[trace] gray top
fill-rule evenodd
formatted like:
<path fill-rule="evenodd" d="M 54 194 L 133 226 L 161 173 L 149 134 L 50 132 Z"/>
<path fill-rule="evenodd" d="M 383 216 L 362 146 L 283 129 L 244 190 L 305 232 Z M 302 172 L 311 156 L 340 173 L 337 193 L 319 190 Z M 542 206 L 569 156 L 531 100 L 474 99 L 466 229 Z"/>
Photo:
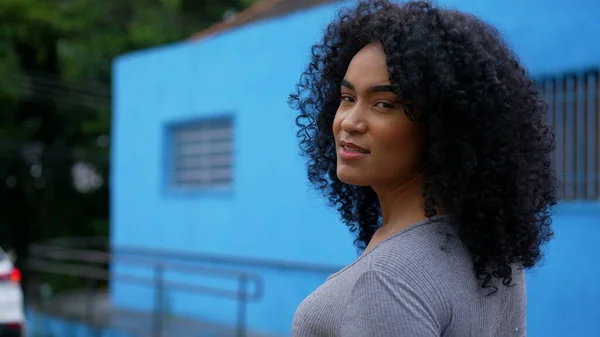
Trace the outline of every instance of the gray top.
<path fill-rule="evenodd" d="M 525 317 L 526 301 L 525 278 L 522 270 L 513 268 L 513 287 L 506 287 L 496 280 L 498 292 L 490 296 L 480 286 L 474 274 L 470 256 L 453 229 L 441 216 L 430 221 L 426 220 L 414 224 L 386 239 L 345 268 L 329 277 L 326 282 L 304 300 L 295 313 L 292 329 L 292 337 L 335 337 L 431 337 L 438 336 L 449 337 L 526 336 Z"/>

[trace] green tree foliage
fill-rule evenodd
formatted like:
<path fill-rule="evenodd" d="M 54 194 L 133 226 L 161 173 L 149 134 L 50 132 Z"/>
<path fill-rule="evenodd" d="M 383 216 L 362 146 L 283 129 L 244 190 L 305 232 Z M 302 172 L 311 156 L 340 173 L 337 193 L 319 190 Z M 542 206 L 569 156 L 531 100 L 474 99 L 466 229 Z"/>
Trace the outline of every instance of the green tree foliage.
<path fill-rule="evenodd" d="M 225 13 L 236 12 L 250 5 L 254 0 L 1 0 L 0 5 L 0 148 L 0 245 L 14 247 L 19 257 L 25 257 L 30 242 L 53 237 L 76 236 L 103 236 L 108 234 L 109 189 L 110 89 L 112 59 L 119 54 L 182 40 L 222 20 Z"/>

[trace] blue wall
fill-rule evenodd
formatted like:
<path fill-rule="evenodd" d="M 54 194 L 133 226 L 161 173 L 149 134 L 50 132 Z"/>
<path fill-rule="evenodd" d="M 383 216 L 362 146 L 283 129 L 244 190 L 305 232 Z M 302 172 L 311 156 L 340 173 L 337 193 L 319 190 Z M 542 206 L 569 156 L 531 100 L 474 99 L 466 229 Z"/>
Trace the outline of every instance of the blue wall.
<path fill-rule="evenodd" d="M 319 34 L 323 18 L 327 19 L 331 10 L 299 13 L 277 21 L 265 22 L 199 43 L 183 43 L 122 57 L 114 63 L 114 101 L 111 238 L 113 245 L 131 245 L 263 258 L 342 265 L 351 261 L 355 254 L 350 235 L 338 222 L 336 214 L 325 206 L 306 183 L 304 162 L 298 155 L 293 113 L 288 107 L 286 101 L 309 55 L 309 48 Z M 234 113 L 235 133 L 235 179 L 233 189 L 225 192 L 198 191 L 187 193 L 171 190 L 165 183 L 167 161 L 164 153 L 167 126 L 174 123 L 222 114 Z M 270 270 L 260 270 L 265 282 L 265 300 L 249 308 L 249 321 L 255 329 L 288 332 L 295 306 L 325 278 L 327 273 Z M 168 296 L 169 307 L 176 311 L 230 324 L 235 322 L 235 301 L 171 292 Z M 112 289 L 115 303 L 124 306 L 143 306 L 147 308 L 152 304 L 152 293 L 142 287 L 116 283 Z M 222 281 L 204 277 L 201 281 L 209 286 Z M 220 285 L 229 289 L 235 285 L 231 280 Z M 304 31 L 290 39 L 290 31 Z M 203 303 L 204 310 L 198 309 L 197 302 Z M 314 234 L 318 227 L 319 237 Z"/>
<path fill-rule="evenodd" d="M 306 63 L 310 47 L 319 37 L 323 27 L 340 5 L 333 4 L 252 25 L 197 42 L 186 42 L 122 56 L 114 62 L 114 93 L 111 192 L 111 241 L 114 246 L 136 246 L 343 266 L 355 257 L 352 239 L 337 217 L 307 185 L 303 161 L 298 155 L 293 113 L 285 102 Z M 600 237 L 600 206 L 589 204 L 561 205 L 555 219 L 556 239 L 550 246 L 546 265 L 530 275 L 530 336 L 560 336 L 562 330 L 546 326 L 576 323 L 582 337 L 599 317 L 591 302 L 600 300 L 600 293 L 591 285 L 600 275 L 592 263 L 600 258 L 600 251 L 591 238 Z M 478 1 L 457 0 L 441 2 L 478 14 L 499 27 L 533 74 L 548 74 L 600 65 L 600 21 L 597 16 L 600 6 L 594 0 L 579 1 L 577 7 L 562 1 Z M 173 190 L 165 183 L 167 174 L 166 132 L 169 125 L 213 116 L 233 113 L 235 126 L 235 170 L 233 187 L 226 191 L 203 190 L 185 193 Z M 312 272 L 275 268 L 261 268 L 230 264 L 228 268 L 242 268 L 261 274 L 265 282 L 265 299 L 249 307 L 249 321 L 251 328 L 287 334 L 295 306 L 326 278 L 328 272 Z M 171 291 L 166 296 L 169 310 L 228 324 L 235 322 L 235 305 L 233 301 Z M 131 285 L 115 280 L 111 286 L 115 305 L 148 309 L 153 295 L 147 288 Z M 207 277 L 193 280 L 203 284 L 234 288 L 234 283 Z M 170 274 L 168 278 L 192 280 L 190 276 Z M 117 272 L 126 268 L 117 264 L 114 268 Z M 146 269 L 134 272 L 150 275 Z"/>
<path fill-rule="evenodd" d="M 598 286 L 600 278 L 600 248 L 598 244 L 600 237 L 600 202 L 594 203 L 571 203 L 559 205 L 556 210 L 554 220 L 555 237 L 546 248 L 546 258 L 540 266 L 532 270 L 528 275 L 528 328 L 531 336 L 597 336 L 599 331 L 597 323 L 600 319 L 600 311 L 597 306 L 600 301 L 600 290 Z"/>

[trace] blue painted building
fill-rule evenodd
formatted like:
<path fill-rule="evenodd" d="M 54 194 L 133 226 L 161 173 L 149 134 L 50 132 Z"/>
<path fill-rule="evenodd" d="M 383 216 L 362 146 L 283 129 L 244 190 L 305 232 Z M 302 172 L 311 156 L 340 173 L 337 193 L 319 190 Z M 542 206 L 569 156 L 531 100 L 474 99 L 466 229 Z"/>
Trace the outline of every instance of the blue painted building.
<path fill-rule="evenodd" d="M 320 4 L 257 21 L 208 37 L 121 56 L 114 63 L 114 91 L 111 186 L 111 243 L 113 247 L 137 247 L 198 254 L 197 266 L 250 272 L 262 281 L 262 298 L 248 304 L 246 322 L 251 330 L 288 335 L 293 312 L 302 299 L 326 279 L 326 275 L 357 257 L 349 232 L 308 185 L 295 134 L 294 114 L 285 103 L 307 61 L 311 45 L 319 39 L 322 29 L 340 7 L 353 2 L 324 2 Z M 498 27 L 534 76 L 539 77 L 551 102 L 551 120 L 557 128 L 557 169 L 566 186 L 561 191 L 565 200 L 557 208 L 555 218 L 556 239 L 548 246 L 546 263 L 529 276 L 529 332 L 531 336 L 593 336 L 599 316 L 600 249 L 595 241 L 600 237 L 600 202 L 598 124 L 598 71 L 600 67 L 600 3 L 594 0 L 578 0 L 576 5 L 561 1 L 533 0 L 528 1 L 506 0 L 502 1 L 446 0 L 443 4 L 475 13 Z M 233 299 L 166 288 L 158 295 L 167 314 L 188 316 L 225 325 L 235 325 L 238 307 Z M 118 307 L 150 311 L 157 295 L 151 287 L 128 283 L 115 276 L 111 284 L 112 303 Z M 218 278 L 216 273 L 185 273 L 163 270 L 163 282 L 187 282 L 234 291 L 238 285 L 236 278 Z M 127 267 L 116 261 L 112 267 L 116 275 L 122 271 L 151 276 L 152 269 Z M 588 102 L 580 105 L 562 104 L 576 100 Z"/>

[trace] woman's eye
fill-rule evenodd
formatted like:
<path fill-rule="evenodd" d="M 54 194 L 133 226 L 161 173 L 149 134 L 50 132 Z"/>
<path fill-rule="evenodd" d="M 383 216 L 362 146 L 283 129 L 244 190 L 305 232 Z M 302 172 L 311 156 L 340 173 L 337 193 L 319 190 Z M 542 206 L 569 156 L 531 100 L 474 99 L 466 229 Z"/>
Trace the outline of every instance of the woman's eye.
<path fill-rule="evenodd" d="M 395 105 L 391 103 L 387 102 L 379 102 L 375 105 L 381 108 L 390 109 L 395 107 Z"/>
<path fill-rule="evenodd" d="M 354 101 L 352 97 L 348 96 L 342 96 L 341 99 L 341 101 L 346 102 L 352 102 Z"/>

